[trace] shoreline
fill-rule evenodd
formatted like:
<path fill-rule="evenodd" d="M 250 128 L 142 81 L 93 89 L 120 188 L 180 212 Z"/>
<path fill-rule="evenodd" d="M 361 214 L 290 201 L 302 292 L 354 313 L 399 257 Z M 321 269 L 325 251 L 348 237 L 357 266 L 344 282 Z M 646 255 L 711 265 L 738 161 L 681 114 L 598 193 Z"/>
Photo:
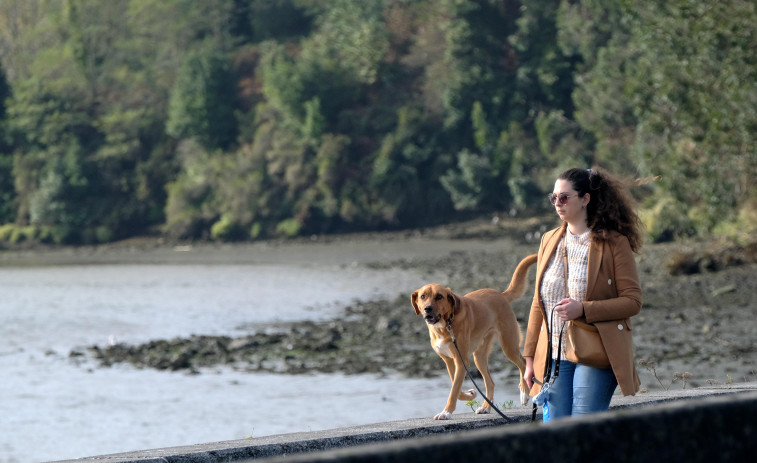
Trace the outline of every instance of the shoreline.
<path fill-rule="evenodd" d="M 378 269 L 407 268 L 429 279 L 447 285 L 460 294 L 483 287 L 505 288 L 519 259 L 537 251 L 540 234 L 556 225 L 553 219 L 482 219 L 421 230 L 322 236 L 305 239 L 237 244 L 169 244 L 153 238 L 134 239 L 108 245 L 71 248 L 7 250 L 0 252 L 1 266 L 101 264 L 220 263 L 253 264 L 265 260 L 328 258 L 348 271 L 352 264 Z M 72 348 L 70 357 L 86 355 L 98 360 L 103 368 L 123 361 L 139 367 L 202 373 L 203 368 L 221 364 L 244 371 L 298 374 L 316 371 L 324 373 L 402 375 L 413 379 L 445 375 L 443 364 L 429 346 L 427 330 L 410 306 L 409 295 L 399 291 L 396 297 L 373 301 L 352 301 L 346 304 L 340 317 L 321 323 L 294 323 L 260 327 L 241 337 L 196 335 L 188 338 L 153 341 L 139 345 L 90 346 L 85 350 Z M 633 318 L 635 350 L 643 391 L 733 384 L 757 380 L 756 350 L 757 326 L 750 322 L 757 290 L 757 263 L 730 264 L 718 270 L 676 275 L 669 262 L 696 249 L 703 253 L 712 244 L 665 243 L 645 245 L 637 259 L 644 297 L 642 312 Z M 508 388 L 517 384 L 517 369 L 496 349 L 491 356 L 491 366 Z M 529 273 L 530 284 L 525 296 L 512 303 L 521 327 L 524 331 L 533 290 L 533 268 Z M 382 251 L 395 246 L 411 246 L 419 242 L 436 245 L 433 255 Z"/>

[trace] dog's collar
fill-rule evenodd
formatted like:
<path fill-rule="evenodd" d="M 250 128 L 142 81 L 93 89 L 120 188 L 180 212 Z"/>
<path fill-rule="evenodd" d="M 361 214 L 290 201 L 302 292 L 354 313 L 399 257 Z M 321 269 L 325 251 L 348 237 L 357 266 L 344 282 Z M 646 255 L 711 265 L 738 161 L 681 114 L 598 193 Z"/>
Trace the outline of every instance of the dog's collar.
<path fill-rule="evenodd" d="M 453 323 L 454 313 L 449 315 L 451 316 L 447 319 L 446 325 L 446 328 L 452 338 L 453 342 L 455 342 L 455 336 L 453 332 L 452 323 Z"/>

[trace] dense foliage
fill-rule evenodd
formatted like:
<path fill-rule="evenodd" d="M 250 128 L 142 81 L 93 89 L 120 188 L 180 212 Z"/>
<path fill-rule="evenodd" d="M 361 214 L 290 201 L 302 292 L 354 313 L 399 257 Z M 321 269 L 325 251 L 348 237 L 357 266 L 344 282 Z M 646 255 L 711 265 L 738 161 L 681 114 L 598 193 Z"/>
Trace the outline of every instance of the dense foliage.
<path fill-rule="evenodd" d="M 752 0 L 373 0 L 1 0 L 0 11 L 0 219 L 0 240 L 35 240 L 65 243 L 104 242 L 150 232 L 183 239 L 244 240 L 265 237 L 418 226 L 455 219 L 470 213 L 532 214 L 547 210 L 543 197 L 558 172 L 571 166 L 601 166 L 627 178 L 660 178 L 636 189 L 650 234 L 655 240 L 716 232 L 749 237 L 757 225 L 757 194 L 752 184 L 757 175 L 757 7 Z"/>

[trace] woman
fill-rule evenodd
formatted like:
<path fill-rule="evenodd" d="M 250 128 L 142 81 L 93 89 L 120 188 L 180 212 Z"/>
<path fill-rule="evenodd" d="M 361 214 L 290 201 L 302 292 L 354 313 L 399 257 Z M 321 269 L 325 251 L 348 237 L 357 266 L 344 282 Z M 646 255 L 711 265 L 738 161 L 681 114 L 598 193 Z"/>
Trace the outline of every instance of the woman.
<path fill-rule="evenodd" d="M 538 253 L 536 285 L 524 346 L 524 356 L 526 360 L 525 378 L 533 397 L 540 392 L 545 376 L 555 378 L 546 392 L 550 417 L 555 418 L 607 410 L 612 396 L 618 384 L 623 395 L 633 395 L 638 391 L 640 383 L 633 356 L 630 317 L 639 313 L 642 305 L 642 295 L 634 257 L 641 247 L 641 222 L 633 208 L 633 201 L 624 185 L 607 173 L 589 169 L 570 169 L 559 176 L 549 197 L 564 224 L 543 235 Z M 604 369 L 566 361 L 567 333 L 569 320 L 577 320 L 596 325 L 611 367 Z M 568 272 L 566 276 L 563 261 L 567 261 Z M 546 361 L 549 351 L 553 361 Z M 567 259 L 563 259 L 563 248 L 567 253 Z M 545 371 L 545 365 L 549 365 L 550 372 Z"/>

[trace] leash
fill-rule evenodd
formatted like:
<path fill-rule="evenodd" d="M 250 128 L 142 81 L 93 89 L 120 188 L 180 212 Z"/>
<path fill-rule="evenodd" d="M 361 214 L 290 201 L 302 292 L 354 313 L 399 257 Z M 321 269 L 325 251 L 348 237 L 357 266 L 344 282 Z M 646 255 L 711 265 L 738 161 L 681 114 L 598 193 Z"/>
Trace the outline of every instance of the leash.
<path fill-rule="evenodd" d="M 542 391 L 546 391 L 555 381 L 559 374 L 560 361 L 562 352 L 562 343 L 563 331 L 565 327 L 565 321 L 561 325 L 558 343 L 558 347 L 557 358 L 554 367 L 554 375 L 552 375 L 552 338 L 553 328 L 552 323 L 556 306 L 554 306 L 550 314 L 545 313 L 548 317 L 547 328 L 548 336 L 547 355 L 547 359 L 545 363 L 544 379 L 544 383 L 540 383 L 534 376 L 532 380 L 536 383 L 542 386 Z M 565 297 L 570 298 L 568 279 L 569 266 L 567 252 L 567 225 L 563 237 L 563 246 L 562 250 L 563 270 Z M 533 405 L 532 410 L 532 422 L 536 421 L 537 407 L 536 401 L 532 401 Z M 591 168 L 588 173 L 591 175 Z"/>
<path fill-rule="evenodd" d="M 465 359 L 464 359 L 460 350 L 457 344 L 452 328 L 452 318 L 451 316 L 447 323 L 447 330 L 452 338 L 453 343 L 464 368 L 468 377 L 486 402 L 508 423 L 513 422 L 513 419 L 507 416 L 498 408 L 494 405 L 476 383 L 471 374 L 465 363 Z"/>
<path fill-rule="evenodd" d="M 561 357 L 563 333 L 565 322 L 561 326 L 558 343 L 558 355 L 554 367 L 554 375 L 552 375 L 552 335 L 552 320 L 555 308 L 553 307 L 549 322 L 547 326 L 548 332 L 547 360 L 545 365 L 544 382 L 540 382 L 534 377 L 531 379 L 536 383 L 542 386 L 542 392 L 546 392 L 556 380 L 559 374 L 560 361 Z M 532 400 L 532 416 L 531 421 L 535 423 L 537 411 L 537 405 L 535 400 Z"/>

